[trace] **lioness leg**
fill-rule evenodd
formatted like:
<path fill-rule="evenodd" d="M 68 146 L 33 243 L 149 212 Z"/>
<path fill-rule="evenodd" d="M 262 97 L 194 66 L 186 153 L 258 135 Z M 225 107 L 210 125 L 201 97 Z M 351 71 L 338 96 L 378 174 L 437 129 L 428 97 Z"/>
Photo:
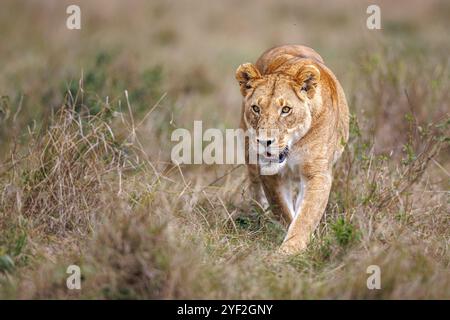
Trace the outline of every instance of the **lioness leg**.
<path fill-rule="evenodd" d="M 264 192 L 261 180 L 259 176 L 257 165 L 247 165 L 247 167 L 250 183 L 250 189 L 252 198 L 264 209 L 266 209 L 269 205 L 265 195 Z"/>
<path fill-rule="evenodd" d="M 294 253 L 305 249 L 313 232 L 319 223 L 327 204 L 331 187 L 331 183 L 332 179 L 330 170 L 304 179 L 304 186 L 305 188 L 302 202 L 294 219 L 289 227 L 288 231 L 280 250 L 286 253 Z"/>
<path fill-rule="evenodd" d="M 292 211 L 292 204 L 289 204 L 285 195 L 286 190 L 285 190 L 282 179 L 276 175 L 266 175 L 260 177 L 262 182 L 265 194 L 269 203 L 272 207 L 272 211 L 277 215 L 278 215 L 282 222 L 287 226 L 291 223 L 293 215 L 291 211 Z"/>

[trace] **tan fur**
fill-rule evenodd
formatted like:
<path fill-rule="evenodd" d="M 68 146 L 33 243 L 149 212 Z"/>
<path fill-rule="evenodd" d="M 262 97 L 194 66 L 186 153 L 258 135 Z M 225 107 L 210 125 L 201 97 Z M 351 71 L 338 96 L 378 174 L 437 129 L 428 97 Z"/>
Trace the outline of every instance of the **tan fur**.
<path fill-rule="evenodd" d="M 272 175 L 262 175 L 263 165 L 247 164 L 254 199 L 263 204 L 265 195 L 273 210 L 288 227 L 288 232 L 280 249 L 287 253 L 298 252 L 305 249 L 324 212 L 328 199 L 332 181 L 332 165 L 339 158 L 348 139 L 348 127 L 349 117 L 346 99 L 342 87 L 332 72 L 325 66 L 322 58 L 313 49 L 298 45 L 288 45 L 273 48 L 265 52 L 258 60 L 255 65 L 248 63 L 241 65 L 236 72 L 236 77 L 240 85 L 243 97 L 241 127 L 245 130 L 252 128 L 256 131 L 261 142 L 275 139 L 271 145 L 264 144 L 267 158 L 277 157 L 286 146 L 290 149 L 287 158 L 283 163 L 272 162 L 267 169 Z M 291 196 L 297 187 L 303 195 L 302 201 L 294 201 Z M 261 132 L 272 129 L 278 129 L 276 133 L 263 136 Z M 246 150 L 259 142 L 247 140 Z M 282 112 L 283 105 L 291 108 L 288 114 Z M 259 112 L 255 113 L 254 104 Z M 300 203 L 297 209 L 294 203 Z"/>

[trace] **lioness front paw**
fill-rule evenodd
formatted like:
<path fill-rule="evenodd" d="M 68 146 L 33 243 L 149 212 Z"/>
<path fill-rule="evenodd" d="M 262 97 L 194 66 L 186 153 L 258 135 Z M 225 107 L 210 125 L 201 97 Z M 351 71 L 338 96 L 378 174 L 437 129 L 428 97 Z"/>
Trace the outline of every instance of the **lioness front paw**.
<path fill-rule="evenodd" d="M 253 201 L 253 205 L 254 205 L 258 208 L 263 209 L 261 210 L 265 211 L 269 208 L 269 204 L 266 198 L 262 198 L 256 199 L 256 197 Z"/>
<path fill-rule="evenodd" d="M 287 254 L 288 255 L 300 253 L 306 249 L 306 244 L 300 241 L 294 241 L 291 240 L 283 242 L 278 251 L 283 254 Z"/>

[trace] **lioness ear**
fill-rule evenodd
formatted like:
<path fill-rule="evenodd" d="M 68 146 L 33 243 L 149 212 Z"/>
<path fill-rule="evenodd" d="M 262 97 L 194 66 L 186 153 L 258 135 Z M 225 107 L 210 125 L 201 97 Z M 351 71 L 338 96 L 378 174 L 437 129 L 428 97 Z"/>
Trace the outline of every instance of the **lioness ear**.
<path fill-rule="evenodd" d="M 235 76 L 241 88 L 241 93 L 245 96 L 247 90 L 252 88 L 251 87 L 250 81 L 253 80 L 257 79 L 261 77 L 261 75 L 257 68 L 251 63 L 245 63 L 241 65 L 240 65 L 236 71 L 236 75 Z"/>
<path fill-rule="evenodd" d="M 305 91 L 309 99 L 313 98 L 316 91 L 317 86 L 320 80 L 320 70 L 315 65 L 311 64 L 306 64 L 299 69 L 295 77 L 296 81 L 301 87 L 301 91 Z"/>

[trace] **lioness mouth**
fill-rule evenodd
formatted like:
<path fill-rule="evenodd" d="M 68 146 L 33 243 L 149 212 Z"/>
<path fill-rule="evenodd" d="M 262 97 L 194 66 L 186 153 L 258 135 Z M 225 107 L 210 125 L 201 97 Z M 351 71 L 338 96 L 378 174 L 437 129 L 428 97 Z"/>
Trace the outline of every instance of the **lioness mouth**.
<path fill-rule="evenodd" d="M 286 158 L 288 154 L 289 150 L 287 146 L 283 149 L 283 150 L 279 155 L 279 157 L 278 162 L 280 163 L 284 162 L 284 161 Z"/>
<path fill-rule="evenodd" d="M 272 163 L 277 161 L 278 160 L 278 163 L 281 163 L 285 161 L 289 152 L 289 149 L 287 145 L 278 156 L 278 158 L 277 160 L 276 155 L 272 154 L 273 153 L 267 152 L 265 153 L 265 157 L 262 158 L 263 162 L 265 162 Z"/>

